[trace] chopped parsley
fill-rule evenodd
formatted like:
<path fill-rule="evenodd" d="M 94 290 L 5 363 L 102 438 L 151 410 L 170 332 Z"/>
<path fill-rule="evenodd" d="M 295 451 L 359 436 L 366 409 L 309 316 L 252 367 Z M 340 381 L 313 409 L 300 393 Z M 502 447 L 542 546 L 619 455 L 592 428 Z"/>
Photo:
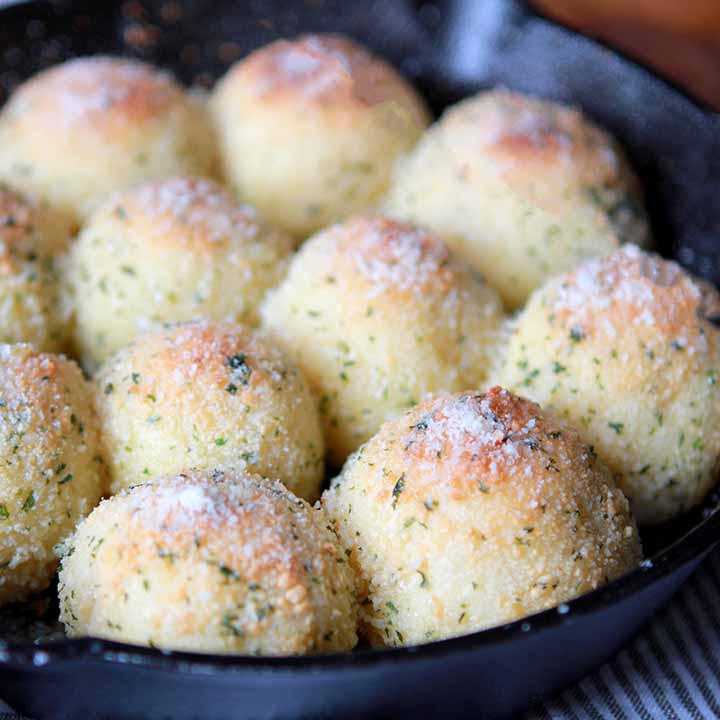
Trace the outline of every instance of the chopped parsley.
<path fill-rule="evenodd" d="M 413 516 L 405 520 L 403 527 L 406 529 L 413 526 L 416 523 L 425 529 L 427 529 L 427 525 Z"/>
<path fill-rule="evenodd" d="M 246 355 L 243 353 L 239 353 L 227 358 L 227 366 L 232 370 L 233 379 L 243 385 L 247 385 L 249 382 L 249 378 L 252 373 L 251 369 L 247 362 Z"/>
<path fill-rule="evenodd" d="M 233 635 L 237 637 L 244 637 L 244 632 L 241 627 L 240 627 L 235 624 L 238 620 L 237 616 L 231 613 L 226 613 L 223 617 L 221 623 L 222 627 L 229 631 Z"/>
<path fill-rule="evenodd" d="M 398 479 L 393 488 L 392 493 L 392 505 L 393 509 L 395 509 L 399 496 L 401 495 L 404 489 L 405 485 L 405 476 L 403 473 Z"/>
<path fill-rule="evenodd" d="M 22 507 L 23 511 L 27 513 L 34 507 L 36 503 L 36 499 L 33 490 L 31 490 L 24 502 Z"/>
<path fill-rule="evenodd" d="M 227 577 L 234 580 L 239 580 L 241 576 L 231 568 L 223 564 L 219 566 L 220 573 Z"/>

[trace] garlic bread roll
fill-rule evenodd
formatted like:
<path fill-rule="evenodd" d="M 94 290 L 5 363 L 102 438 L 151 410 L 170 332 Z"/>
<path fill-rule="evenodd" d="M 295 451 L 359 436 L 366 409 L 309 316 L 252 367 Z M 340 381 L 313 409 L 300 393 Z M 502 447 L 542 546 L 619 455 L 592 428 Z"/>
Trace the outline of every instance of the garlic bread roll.
<path fill-rule="evenodd" d="M 83 220 L 100 202 L 114 191 L 127 188 L 144 180 L 181 174 L 214 175 L 217 169 L 217 152 L 214 132 L 202 103 L 187 93 L 169 74 L 140 61 L 114 57 L 96 56 L 74 59 L 39 73 L 17 88 L 0 114 L 0 179 L 23 191 L 30 192 L 78 221 Z"/>
<path fill-rule="evenodd" d="M 251 207 L 240 204 L 223 188 L 209 180 L 186 177 L 177 177 L 146 183 L 112 197 L 90 216 L 72 249 L 68 271 L 74 294 L 77 348 L 87 368 L 93 368 L 113 352 L 128 343 L 140 332 L 159 327 L 164 323 L 190 320 L 199 317 L 256 324 L 258 306 L 267 290 L 283 277 L 292 247 L 291 238 L 265 224 Z"/>
<path fill-rule="evenodd" d="M 210 103 L 220 138 L 225 175 L 241 199 L 257 207 L 268 220 L 301 238 L 332 222 L 372 206 L 387 188 L 394 159 L 411 149 L 430 119 L 424 103 L 411 86 L 388 64 L 347 38 L 334 35 L 308 35 L 292 41 L 280 40 L 261 48 L 234 65 L 217 85 Z"/>
<path fill-rule="evenodd" d="M 571 273 L 553 279 L 536 291 L 517 320 L 498 381 L 560 413 L 579 430 L 608 464 L 629 500 L 639 524 L 660 523 L 698 504 L 716 482 L 720 447 L 720 333 L 709 318 L 718 316 L 718 293 L 694 278 L 677 265 L 629 245 L 609 257 L 588 262 Z"/>
<path fill-rule="evenodd" d="M 265 328 L 300 366 L 319 400 L 327 447 L 332 460 L 339 466 L 351 452 L 376 432 L 382 422 L 420 401 L 427 392 L 476 388 L 484 382 L 500 337 L 503 317 L 498 297 L 478 276 L 457 262 L 442 241 L 424 230 L 378 217 L 357 217 L 322 231 L 306 242 L 293 259 L 286 280 L 268 294 L 261 311 Z"/>
<path fill-rule="evenodd" d="M 649 241 L 649 231 L 638 180 L 616 141 L 574 108 L 504 90 L 493 90 L 478 94 L 448 109 L 441 119 L 427 131 L 413 152 L 399 164 L 383 208 L 388 215 L 424 225 L 440 234 L 462 258 L 484 274 L 509 309 L 520 308 L 532 290 L 550 276 L 571 269 L 589 257 L 611 254 L 622 241 L 646 245 Z"/>
<path fill-rule="evenodd" d="M 511 621 L 558 604 L 596 588 L 634 568 L 641 559 L 640 541 L 625 496 L 615 485 L 608 469 L 577 433 L 532 403 L 495 386 L 487 394 L 469 393 L 436 396 L 387 424 L 349 460 L 323 497 L 323 504 L 363 581 L 360 610 L 362 627 L 373 643 L 391 645 L 415 644 L 472 632 Z"/>
<path fill-rule="evenodd" d="M 113 492 L 163 474 L 176 473 L 188 468 L 211 469 L 223 464 L 283 481 L 295 493 L 311 501 L 317 498 L 324 471 L 323 441 L 315 405 L 303 376 L 284 354 L 255 335 L 251 330 L 238 324 L 198 321 L 140 335 L 133 343 L 107 359 L 94 379 L 105 452 L 110 468 Z"/>
<path fill-rule="evenodd" d="M 41 353 L 26 344 L 0 345 L 0 461 L 4 470 L 0 475 L 0 604 L 25 600 L 30 594 L 44 589 L 50 584 L 58 562 L 56 546 L 74 531 L 76 523 L 93 509 L 106 487 L 107 476 L 100 454 L 97 419 L 92 406 L 92 393 L 78 366 L 62 356 Z"/>
<path fill-rule="evenodd" d="M 66 349 L 71 335 L 71 313 L 63 291 L 62 268 L 71 232 L 70 224 L 61 216 L 32 199 L 23 197 L 0 184 L 0 342 L 8 343 L 27 342 L 44 351 L 58 352 Z"/>
<path fill-rule="evenodd" d="M 278 484 L 254 475 L 218 470 L 164 477 L 129 489 L 101 503 L 69 541 L 61 569 L 59 591 L 62 620 L 70 637 L 90 635 L 147 646 L 214 653 L 252 655 L 287 655 L 350 650 L 356 643 L 355 579 L 321 509 L 314 509 Z"/>

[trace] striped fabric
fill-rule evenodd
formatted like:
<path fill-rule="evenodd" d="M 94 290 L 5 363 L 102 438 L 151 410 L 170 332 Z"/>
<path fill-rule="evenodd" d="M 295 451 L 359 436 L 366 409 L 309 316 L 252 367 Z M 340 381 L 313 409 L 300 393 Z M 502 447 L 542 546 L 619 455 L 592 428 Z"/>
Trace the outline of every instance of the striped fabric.
<path fill-rule="evenodd" d="M 23 717 L 13 712 L 5 703 L 0 700 L 0 720 L 26 720 Z"/>
<path fill-rule="evenodd" d="M 645 720 L 709 720 L 720 717 L 720 551 L 716 550 L 690 578 L 666 609 L 661 612 L 643 634 L 611 661 L 551 701 L 540 705 L 524 715 L 524 720 L 623 720 L 634 718 Z"/>

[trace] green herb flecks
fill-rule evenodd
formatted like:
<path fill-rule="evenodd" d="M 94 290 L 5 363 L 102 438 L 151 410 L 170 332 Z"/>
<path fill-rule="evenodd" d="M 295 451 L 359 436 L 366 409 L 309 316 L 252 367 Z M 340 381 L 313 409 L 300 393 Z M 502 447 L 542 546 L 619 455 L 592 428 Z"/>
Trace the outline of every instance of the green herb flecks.
<path fill-rule="evenodd" d="M 582 327 L 578 325 L 574 325 L 570 330 L 569 335 L 569 339 L 574 343 L 578 343 L 585 339 L 585 333 Z"/>
<path fill-rule="evenodd" d="M 237 623 L 239 619 L 237 616 L 232 613 L 226 613 L 223 617 L 221 623 L 222 627 L 228 631 L 233 635 L 237 637 L 244 637 L 244 631 Z"/>
<path fill-rule="evenodd" d="M 400 496 L 404 490 L 405 486 L 405 477 L 404 472 L 398 479 L 395 484 L 392 491 L 392 506 L 394 510 L 396 507 L 397 501 Z"/>
<path fill-rule="evenodd" d="M 240 575 L 227 565 L 222 564 L 218 567 L 221 574 L 230 579 L 235 580 L 241 580 Z"/>
<path fill-rule="evenodd" d="M 244 353 L 239 353 L 227 358 L 227 365 L 231 370 L 232 378 L 234 382 L 243 385 L 248 385 L 252 370 L 248 364 L 246 356 Z"/>
<path fill-rule="evenodd" d="M 23 503 L 22 510 L 27 513 L 35 506 L 36 502 L 35 494 L 32 489 Z"/>

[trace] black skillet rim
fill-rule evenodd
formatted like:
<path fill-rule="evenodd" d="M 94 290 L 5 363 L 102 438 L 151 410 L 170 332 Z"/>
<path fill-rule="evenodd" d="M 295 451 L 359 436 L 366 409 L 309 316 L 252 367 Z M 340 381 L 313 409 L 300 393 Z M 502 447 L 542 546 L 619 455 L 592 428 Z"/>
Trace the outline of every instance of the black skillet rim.
<path fill-rule="evenodd" d="M 540 632 L 573 622 L 575 617 L 592 614 L 641 591 L 693 561 L 700 561 L 720 540 L 720 499 L 711 493 L 712 509 L 706 510 L 703 519 L 668 547 L 643 562 L 634 570 L 608 584 L 558 606 L 497 627 L 422 645 L 394 648 L 365 649 L 348 653 L 337 653 L 311 656 L 257 657 L 206 654 L 155 649 L 96 638 L 65 639 L 38 643 L 5 642 L 0 637 L 0 666 L 15 669 L 45 668 L 83 661 L 129 665 L 162 671 L 198 674 L 232 673 L 253 670 L 269 673 L 315 673 L 322 670 L 349 671 L 388 662 L 429 661 L 490 646 L 504 645 L 531 632 Z M 628 64 L 640 69 L 675 93 L 704 114 L 716 114 L 705 102 L 691 97 L 676 83 L 658 75 L 643 63 L 593 37 L 587 36 L 528 7 L 527 13 L 600 47 Z M 16 7 L 33 1 L 17 0 L 0 9 L 0 16 Z"/>
<path fill-rule="evenodd" d="M 155 649 L 95 638 L 66 639 L 37 644 L 0 642 L 0 666 L 15 668 L 45 667 L 75 661 L 95 661 L 198 674 L 230 673 L 251 669 L 268 672 L 281 672 L 285 671 L 314 673 L 322 669 L 335 671 L 359 669 L 385 661 L 394 663 L 415 660 L 432 660 L 489 646 L 503 645 L 531 632 L 539 632 L 574 622 L 574 617 L 592 614 L 635 594 L 693 561 L 698 561 L 720 541 L 720 508 L 715 507 L 706 518 L 665 550 L 642 562 L 636 569 L 606 585 L 559 606 L 518 620 L 508 624 L 457 637 L 416 646 L 375 649 L 312 656 L 260 657 L 217 655 Z"/>

